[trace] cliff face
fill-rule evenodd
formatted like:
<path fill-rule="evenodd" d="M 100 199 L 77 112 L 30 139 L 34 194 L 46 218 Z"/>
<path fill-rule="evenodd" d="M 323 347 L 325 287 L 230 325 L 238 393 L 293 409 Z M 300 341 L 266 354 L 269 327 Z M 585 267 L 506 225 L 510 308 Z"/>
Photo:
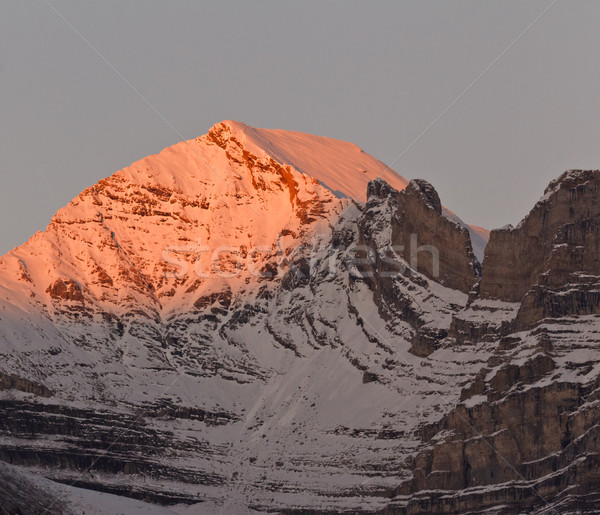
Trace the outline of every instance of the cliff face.
<path fill-rule="evenodd" d="M 467 308 L 454 316 L 444 345 L 480 345 L 485 341 L 494 342 L 495 349 L 475 379 L 464 388 L 458 406 L 434 424 L 422 428 L 424 448 L 413 460 L 414 476 L 394 491 L 395 500 L 386 508 L 388 513 L 448 513 L 479 512 L 494 508 L 501 513 L 527 512 L 546 513 L 595 510 L 600 502 L 598 493 L 600 454 L 598 399 L 600 394 L 600 340 L 597 335 L 599 306 L 597 295 L 599 283 L 598 190 L 600 171 L 569 171 L 551 183 L 539 203 L 518 227 L 493 231 L 483 268 L 480 293 L 474 292 Z"/>
<path fill-rule="evenodd" d="M 399 192 L 380 179 L 369 183 L 366 207 L 362 218 L 359 222 L 362 229 L 362 239 L 371 246 L 381 247 L 383 242 L 380 235 L 385 234 L 370 222 L 375 219 L 384 211 L 388 213 L 387 219 L 379 224 L 386 223 L 386 230 L 390 229 L 386 243 L 387 248 L 379 248 L 378 256 L 382 257 L 382 253 L 386 252 L 402 261 L 402 267 L 407 265 L 413 272 L 417 272 L 446 287 L 466 293 L 473 287 L 481 273 L 481 266 L 473 254 L 469 232 L 466 228 L 442 215 L 442 207 L 438 194 L 430 184 L 423 180 L 418 179 L 411 181 L 405 189 Z M 375 276 L 379 278 L 385 277 L 382 269 Z"/>
<path fill-rule="evenodd" d="M 509 227 L 492 231 L 485 255 L 486 266 L 481 279 L 480 291 L 482 297 L 496 298 L 510 302 L 519 302 L 531 288 L 542 280 L 550 286 L 564 283 L 571 270 L 586 271 L 597 273 L 599 269 L 597 252 L 598 244 L 595 237 L 600 207 L 599 198 L 600 172 L 574 170 L 566 172 L 548 186 L 543 197 L 525 219 L 515 228 Z"/>
<path fill-rule="evenodd" d="M 551 317 L 597 313 L 600 305 L 600 298 L 595 290 L 600 272 L 600 171 L 571 170 L 565 173 L 549 185 L 542 198 L 526 218 L 515 228 L 510 227 L 492 231 L 489 244 L 486 250 L 485 265 L 480 285 L 480 295 L 484 298 L 494 298 L 510 302 L 523 302 L 517 321 L 517 326 L 523 328 L 528 327 L 546 317 Z"/>
<path fill-rule="evenodd" d="M 412 181 L 398 196 L 398 208 L 392 227 L 392 242 L 403 247 L 402 258 L 417 271 L 447 287 L 468 293 L 480 276 L 481 266 L 474 255 L 468 230 L 442 215 L 442 206 L 438 195 L 433 186 L 423 180 L 418 179 Z"/>
<path fill-rule="evenodd" d="M 482 512 L 496 507 L 498 513 L 562 513 L 594 510 L 600 500 L 598 493 L 600 456 L 600 431 L 598 405 L 600 382 L 597 371 L 600 364 L 599 339 L 587 332 L 598 322 L 584 317 L 570 324 L 566 335 L 557 320 L 536 330 L 500 339 L 497 347 L 475 379 L 462 393 L 459 404 L 438 422 L 422 429 L 424 448 L 416 457 L 412 466 L 416 474 L 393 493 L 397 499 L 388 506 L 389 513 L 451 513 Z"/>
<path fill-rule="evenodd" d="M 435 189 L 424 180 L 412 180 L 404 190 L 399 192 L 380 179 L 369 183 L 366 206 L 358 221 L 359 235 L 358 243 L 367 247 L 369 252 L 359 255 L 364 263 L 359 267 L 364 279 L 373 291 L 380 312 L 387 320 L 400 319 L 409 323 L 413 330 L 410 335 L 411 352 L 419 356 L 427 356 L 433 352 L 447 335 L 451 317 L 464 308 L 466 297 L 461 298 L 448 292 L 468 293 L 476 282 L 480 273 L 480 265 L 473 253 L 468 230 L 443 214 L 441 202 Z M 445 288 L 434 288 L 435 283 Z"/>

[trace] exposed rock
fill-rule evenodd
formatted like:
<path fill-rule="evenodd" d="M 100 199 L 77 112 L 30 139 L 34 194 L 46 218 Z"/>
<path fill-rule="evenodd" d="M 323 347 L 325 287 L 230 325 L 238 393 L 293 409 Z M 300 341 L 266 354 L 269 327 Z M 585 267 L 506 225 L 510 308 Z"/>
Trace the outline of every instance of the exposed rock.
<path fill-rule="evenodd" d="M 0 391 L 5 390 L 16 390 L 28 393 L 32 393 L 36 395 L 49 398 L 53 395 L 53 392 L 48 388 L 43 385 L 19 376 L 15 374 L 7 374 L 0 372 Z"/>
<path fill-rule="evenodd" d="M 516 321 L 516 328 L 523 329 L 533 326 L 543 319 L 572 315 L 584 315 L 600 313 L 600 295 L 598 291 L 600 280 L 600 171 L 570 170 L 549 185 L 543 197 L 517 228 L 507 228 L 493 231 L 486 253 L 485 266 L 480 285 L 481 296 L 522 303 Z"/>
<path fill-rule="evenodd" d="M 480 272 L 480 265 L 473 254 L 468 231 L 463 227 L 442 215 L 442 205 L 435 189 L 424 180 L 414 180 L 400 193 L 380 179 L 369 183 L 366 208 L 359 223 L 361 230 L 361 240 L 374 250 L 379 250 L 381 255 L 387 251 L 388 255 L 375 257 L 379 268 L 377 276 L 385 276 L 384 272 L 406 272 L 406 265 L 412 269 L 445 286 L 468 293 L 476 282 Z M 382 222 L 377 222 L 375 227 L 372 222 L 383 210 L 392 214 L 392 219 L 384 222 L 391 226 L 391 249 L 378 248 L 380 242 L 376 241 L 375 234 L 381 230 Z M 389 262 L 396 255 L 395 263 Z M 404 261 L 405 265 L 399 261 L 398 257 Z M 388 259 L 377 259 L 383 257 Z"/>
<path fill-rule="evenodd" d="M 398 209 L 392 227 L 392 243 L 403 248 L 400 254 L 413 269 L 448 287 L 468 293 L 476 282 L 481 270 L 478 262 L 473 253 L 468 230 L 442 215 L 442 207 L 438 194 L 430 184 L 423 180 L 412 180 L 404 191 L 397 194 Z"/>
<path fill-rule="evenodd" d="M 488 302 L 475 298 L 470 300 L 467 308 L 452 317 L 452 321 L 448 330 L 448 335 L 458 344 L 475 344 L 487 341 L 493 341 L 514 332 L 515 321 L 519 304 L 513 303 Z"/>
<path fill-rule="evenodd" d="M 555 369 L 554 361 L 545 354 L 537 354 L 521 365 L 502 365 L 495 370 L 483 370 L 464 397 L 480 396 L 479 402 L 463 402 L 437 424 L 424 430 L 424 439 L 433 445 L 417 456 L 414 463 L 415 477 L 394 492 L 398 499 L 389 506 L 388 513 L 460 513 L 474 510 L 478 512 L 496 506 L 505 506 L 499 513 L 545 510 L 577 476 L 577 486 L 570 490 L 566 505 L 581 508 L 595 506 L 597 499 L 592 496 L 586 500 L 585 494 L 598 479 L 594 470 L 600 462 L 598 407 L 592 400 L 597 397 L 598 379 L 588 386 L 558 382 L 551 383 L 540 381 Z M 527 386 L 538 383 L 534 389 Z M 415 497 L 406 497 L 413 491 Z"/>
<path fill-rule="evenodd" d="M 49 286 L 46 291 L 52 298 L 79 302 L 83 302 L 84 298 L 81 287 L 77 282 L 70 279 L 57 279 L 54 283 Z"/>
<path fill-rule="evenodd" d="M 194 302 L 194 306 L 198 309 L 204 309 L 213 305 L 216 303 L 224 309 L 228 309 L 231 304 L 232 296 L 232 291 L 228 288 L 222 291 L 218 292 L 214 292 L 208 295 L 203 296 L 199 298 Z"/>
<path fill-rule="evenodd" d="M 411 341 L 411 347 L 410 351 L 417 356 L 426 357 L 432 353 L 440 346 L 440 342 L 444 340 L 448 335 L 448 331 L 444 329 L 429 329 L 421 326 L 416 332 Z"/>
<path fill-rule="evenodd" d="M 485 298 L 496 298 L 511 302 L 519 302 L 533 286 L 542 282 L 550 287 L 564 285 L 573 273 L 584 272 L 600 276 L 598 225 L 600 218 L 600 171 L 570 170 L 548 185 L 543 197 L 516 228 L 510 226 L 492 231 L 485 255 L 485 264 L 480 285 L 481 296 Z"/>
<path fill-rule="evenodd" d="M 222 484 L 225 479 L 216 474 L 190 467 L 185 471 L 173 461 L 178 457 L 189 456 L 210 458 L 222 455 L 224 449 L 199 440 L 175 439 L 172 432 L 162 430 L 146 420 L 140 415 L 126 415 L 116 412 L 69 408 L 62 406 L 14 401 L 0 401 L 0 409 L 4 416 L 0 420 L 0 439 L 4 442 L 0 447 L 0 460 L 16 465 L 31 467 L 47 467 L 52 470 L 51 479 L 92 489 L 156 502 L 161 504 L 190 503 L 200 500 L 181 491 L 162 491 L 125 484 L 113 485 L 108 478 L 110 474 L 118 474 L 122 477 L 139 474 L 165 482 L 178 480 L 187 483 L 214 485 Z M 187 418 L 193 424 L 222 424 L 233 422 L 224 418 L 226 414 L 186 413 L 180 411 L 164 411 L 166 407 L 159 407 L 152 417 L 166 417 Z M 16 445 L 10 441 L 14 436 L 27 434 L 28 438 Z M 98 473 L 98 478 L 94 480 L 90 474 L 80 474 L 81 469 Z"/>
<path fill-rule="evenodd" d="M 369 183 L 367 204 L 358 222 L 359 233 L 356 257 L 360 276 L 371 288 L 382 316 L 391 319 L 400 319 L 409 323 L 414 329 L 411 339 L 411 353 L 424 358 L 437 349 L 448 335 L 449 321 L 438 320 L 432 325 L 423 312 L 423 305 L 409 290 L 423 290 L 430 301 L 434 298 L 432 290 L 424 276 L 447 287 L 468 293 L 479 277 L 480 265 L 472 252 L 469 233 L 465 228 L 443 215 L 441 202 L 434 188 L 424 180 L 413 180 L 401 193 L 395 190 L 381 179 Z M 451 305 L 444 309 L 458 313 L 463 306 Z"/>
<path fill-rule="evenodd" d="M 362 380 L 363 384 L 369 384 L 367 383 L 377 382 L 379 378 L 378 377 L 377 375 L 371 372 L 365 371 L 363 374 L 363 378 Z"/>

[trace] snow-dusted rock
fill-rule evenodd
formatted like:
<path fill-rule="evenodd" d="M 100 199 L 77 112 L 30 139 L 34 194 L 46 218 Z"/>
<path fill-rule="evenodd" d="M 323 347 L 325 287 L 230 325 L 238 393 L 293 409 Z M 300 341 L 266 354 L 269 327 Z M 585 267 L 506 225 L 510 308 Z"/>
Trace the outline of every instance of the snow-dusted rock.
<path fill-rule="evenodd" d="M 148 508 L 135 500 L 119 504 L 114 496 L 142 499 L 165 505 L 189 505 L 190 512 L 296 511 L 374 511 L 406 513 L 551 510 L 592 506 L 597 501 L 599 328 L 596 304 L 586 311 L 547 308 L 572 290 L 594 292 L 596 277 L 592 226 L 582 221 L 595 218 L 595 174 L 572 174 L 555 184 L 532 213 L 545 213 L 540 248 L 531 254 L 525 285 L 509 262 L 523 233 L 532 238 L 527 219 L 518 228 L 499 231 L 483 265 L 483 281 L 474 287 L 478 270 L 468 232 L 424 181 L 409 183 L 352 144 L 304 134 L 255 129 L 236 122 L 221 122 L 202 137 L 176 145 L 136 163 L 87 189 L 56 214 L 46 230 L 0 259 L 0 458 L 21 468 L 0 467 L 0 480 L 31 484 L 32 498 L 76 511 L 97 501 L 125 511 Z M 394 249 L 406 233 L 440 249 L 439 277 Z M 103 492 L 93 499 L 41 480 L 38 476 Z M 538 287 L 544 317 L 520 301 Z M 507 296 L 495 294 L 503 280 L 513 293 Z M 510 243 L 507 256 L 499 247 L 503 237 Z M 11 503 L 28 502 L 11 490 Z M 537 269 L 540 255 L 550 274 Z M 526 307 L 536 320 L 523 319 Z"/>

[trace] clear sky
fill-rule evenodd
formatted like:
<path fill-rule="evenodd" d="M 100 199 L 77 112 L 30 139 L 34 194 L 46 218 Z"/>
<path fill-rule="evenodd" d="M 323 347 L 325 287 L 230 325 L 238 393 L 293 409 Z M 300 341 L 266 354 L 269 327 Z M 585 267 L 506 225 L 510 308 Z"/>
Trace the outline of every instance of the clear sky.
<path fill-rule="evenodd" d="M 600 2 L 561 0 L 523 35 L 528 26 L 552 4 L 552 0 L 508 1 L 269 1 L 117 1 L 87 2 L 56 0 L 3 0 L 0 4 L 0 254 L 23 242 L 37 230 L 43 230 L 54 212 L 88 186 L 139 159 L 181 140 L 199 136 L 221 119 L 235 119 L 257 127 L 289 129 L 352 141 L 408 178 L 424 177 L 437 188 L 443 203 L 469 223 L 492 228 L 519 221 L 529 211 L 549 181 L 568 168 L 600 168 Z M 53 6 L 163 117 L 163 121 L 49 6 Z M 406 149 L 506 50 L 502 58 L 406 153 Z"/>

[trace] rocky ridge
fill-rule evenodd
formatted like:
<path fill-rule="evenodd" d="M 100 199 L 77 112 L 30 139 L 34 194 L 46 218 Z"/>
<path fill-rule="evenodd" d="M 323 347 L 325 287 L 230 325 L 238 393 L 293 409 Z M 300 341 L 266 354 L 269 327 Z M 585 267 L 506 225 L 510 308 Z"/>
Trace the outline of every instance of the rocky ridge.
<path fill-rule="evenodd" d="M 461 402 L 438 422 L 423 429 L 423 441 L 430 445 L 414 459 L 415 476 L 396 490 L 395 499 L 385 511 L 392 513 L 443 513 L 496 511 L 502 513 L 524 511 L 545 513 L 594 512 L 599 504 L 597 467 L 600 456 L 597 435 L 599 428 L 598 397 L 600 381 L 598 306 L 587 297 L 597 284 L 597 183 L 600 171 L 568 171 L 550 184 L 541 200 L 517 228 L 509 227 L 492 232 L 483 268 L 483 276 L 476 292 L 472 293 L 468 308 L 453 320 L 450 337 L 459 344 L 496 341 L 494 351 L 473 382 L 461 393 Z M 502 303 L 496 306 L 490 297 L 499 297 Z M 509 301 L 521 300 L 511 308 Z"/>

